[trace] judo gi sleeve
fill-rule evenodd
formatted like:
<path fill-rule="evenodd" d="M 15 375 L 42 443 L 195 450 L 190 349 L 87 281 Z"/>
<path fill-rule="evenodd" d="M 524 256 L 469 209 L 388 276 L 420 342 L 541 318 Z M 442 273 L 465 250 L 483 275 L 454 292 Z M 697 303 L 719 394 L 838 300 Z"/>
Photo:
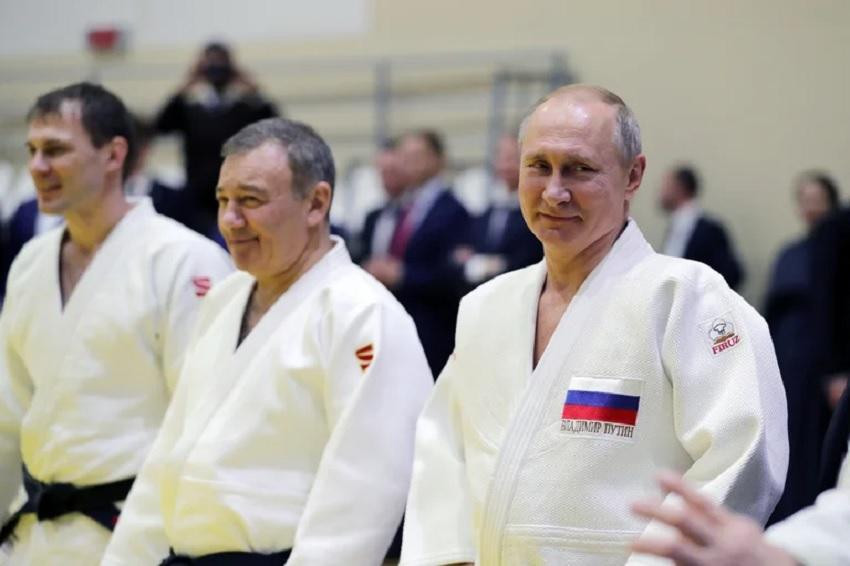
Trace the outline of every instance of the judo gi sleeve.
<path fill-rule="evenodd" d="M 850 533 L 850 458 L 845 457 L 837 487 L 821 494 L 813 505 L 772 526 L 766 534 L 770 543 L 784 549 L 798 560 L 801 564 L 829 566 L 837 566 L 850 564 L 850 545 L 847 541 L 847 533 Z"/>
<path fill-rule="evenodd" d="M 417 424 L 414 467 L 405 520 L 401 564 L 405 566 L 432 566 L 457 563 L 474 562 L 476 555 L 476 542 L 473 530 L 472 503 L 468 485 L 459 405 L 453 389 L 454 381 L 462 374 L 457 355 L 453 354 L 449 359 Z"/>
<path fill-rule="evenodd" d="M 22 461 L 20 443 L 20 426 L 32 399 L 33 385 L 27 370 L 15 350 L 9 330 L 9 315 L 5 307 L 0 317 L 0 524 L 9 517 L 9 507 L 20 490 L 22 483 L 21 467 Z"/>
<path fill-rule="evenodd" d="M 402 517 L 411 472 L 416 419 L 432 386 L 433 381 L 412 321 L 399 305 L 387 301 L 363 306 L 355 304 L 335 308 L 324 317 L 320 340 L 325 366 L 325 408 L 330 432 L 307 503 L 298 525 L 288 566 L 312 566 L 348 564 L 380 564 Z"/>
<path fill-rule="evenodd" d="M 214 284 L 228 275 L 233 269 L 229 258 L 220 247 L 213 243 L 199 238 L 180 246 L 173 246 L 164 251 L 155 267 L 157 283 L 163 303 L 162 315 L 160 321 L 161 351 L 163 372 L 168 390 L 173 393 L 182 368 L 184 357 L 189 340 L 195 329 L 197 315 L 203 299 Z"/>
<path fill-rule="evenodd" d="M 785 396 L 772 343 L 766 323 L 742 298 L 720 283 L 710 282 L 701 286 L 694 285 L 685 292 L 676 295 L 670 308 L 667 327 L 662 338 L 662 360 L 672 386 L 674 431 L 683 448 L 693 460 L 690 467 L 682 471 L 685 478 L 714 500 L 764 524 L 782 493 L 788 462 L 787 416 Z M 641 536 L 670 536 L 670 531 L 653 521 Z M 632 557 L 629 564 L 645 563 L 653 561 L 645 557 Z M 676 505 L 675 499 L 668 497 L 668 504 Z"/>

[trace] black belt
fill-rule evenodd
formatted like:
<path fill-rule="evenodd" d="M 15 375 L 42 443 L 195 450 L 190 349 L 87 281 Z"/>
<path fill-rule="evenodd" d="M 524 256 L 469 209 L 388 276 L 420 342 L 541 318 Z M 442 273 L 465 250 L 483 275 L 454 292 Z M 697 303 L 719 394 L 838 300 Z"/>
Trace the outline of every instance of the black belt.
<path fill-rule="evenodd" d="M 271 554 L 266 554 L 247 552 L 226 552 L 209 554 L 197 557 L 190 557 L 182 555 L 176 555 L 171 548 L 169 556 L 162 561 L 159 566 L 283 566 L 291 554 L 291 549 Z"/>
<path fill-rule="evenodd" d="M 135 478 L 130 478 L 108 483 L 79 487 L 69 483 L 45 483 L 38 480 L 31 475 L 25 466 L 23 466 L 23 478 L 27 499 L 24 505 L 5 522 L 0 530 L 0 544 L 6 541 L 12 534 L 22 516 L 28 513 L 35 513 L 40 521 L 51 520 L 66 514 L 77 512 L 87 516 L 109 530 L 113 530 L 120 512 L 115 503 L 126 499 Z"/>

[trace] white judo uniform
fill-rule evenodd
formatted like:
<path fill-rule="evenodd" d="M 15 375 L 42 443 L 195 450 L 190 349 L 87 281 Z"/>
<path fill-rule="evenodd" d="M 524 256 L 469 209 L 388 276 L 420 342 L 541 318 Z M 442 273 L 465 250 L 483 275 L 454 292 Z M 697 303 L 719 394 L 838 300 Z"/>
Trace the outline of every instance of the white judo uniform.
<path fill-rule="evenodd" d="M 714 272 L 700 264 L 655 254 L 632 219 L 611 250 L 588 277 L 567 308 L 536 368 L 532 368 L 538 299 L 546 276 L 545 262 L 501 276 L 465 296 L 459 312 L 456 347 L 418 423 L 415 465 L 405 525 L 402 558 L 403 566 L 437 565 L 471 561 L 487 566 L 564 565 L 607 566 L 652 558 L 630 556 L 627 545 L 644 531 L 660 529 L 629 513 L 629 503 L 657 493 L 653 477 L 661 467 L 679 471 L 717 501 L 764 521 L 782 493 L 788 458 L 785 397 L 765 321 Z"/>
<path fill-rule="evenodd" d="M 434 383 L 410 317 L 383 286 L 352 263 L 342 241 L 334 237 L 335 246 L 285 292 L 237 347 L 240 326 L 255 279 L 239 272 L 221 283 L 209 296 L 202 314 L 202 329 L 190 348 L 177 392 L 162 429 L 132 491 L 104 560 L 104 565 L 156 565 L 173 549 L 177 555 L 199 556 L 228 551 L 271 553 L 293 548 L 288 566 L 379 565 L 401 518 L 410 479 L 416 419 Z"/>
<path fill-rule="evenodd" d="M 772 526 L 766 533 L 770 543 L 786 550 L 802 564 L 809 566 L 850 566 L 850 542 L 847 537 L 850 532 L 850 458 L 845 457 L 836 487 L 821 494 L 813 505 Z"/>
<path fill-rule="evenodd" d="M 164 417 L 203 296 L 212 284 L 233 270 L 229 258 L 220 247 L 155 212 L 149 200 L 142 199 L 118 222 L 96 253 L 63 308 L 59 281 L 60 249 L 64 230 L 59 228 L 35 238 L 24 247 L 12 265 L 0 323 L 0 519 L 4 521 L 21 505 L 9 506 L 22 489 L 21 463 L 40 481 L 86 486 L 130 478 L 138 472 Z M 37 522 L 33 514 L 24 515 L 16 529 L 14 543 L 6 543 L 0 553 L 0 564 L 49 566 L 54 564 L 82 566 L 98 564 L 111 532 L 87 517 L 74 512 L 49 521 Z"/>

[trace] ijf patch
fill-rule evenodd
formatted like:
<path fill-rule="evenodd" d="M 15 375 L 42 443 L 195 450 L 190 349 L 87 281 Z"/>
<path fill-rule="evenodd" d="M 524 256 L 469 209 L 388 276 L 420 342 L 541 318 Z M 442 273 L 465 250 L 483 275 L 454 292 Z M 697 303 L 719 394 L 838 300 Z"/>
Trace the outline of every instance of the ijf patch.
<path fill-rule="evenodd" d="M 642 385 L 642 380 L 623 378 L 598 378 L 574 377 L 571 381 L 564 403 L 562 412 L 561 431 L 574 436 L 590 438 L 603 438 L 633 443 L 635 426 L 638 418 Z"/>
<path fill-rule="evenodd" d="M 368 369 L 372 362 L 374 357 L 374 350 L 373 345 L 370 343 L 366 345 L 359 348 L 355 351 L 355 355 L 360 365 L 362 371 L 364 372 Z"/>
<path fill-rule="evenodd" d="M 711 349 L 712 355 L 717 355 L 734 347 L 741 342 L 741 336 L 737 333 L 735 323 L 730 311 L 720 316 L 705 321 L 699 325 L 700 330 L 709 342 Z"/>
<path fill-rule="evenodd" d="M 195 293 L 197 297 L 204 297 L 210 290 L 212 285 L 210 277 L 206 276 L 193 276 L 191 280 L 194 287 Z"/>

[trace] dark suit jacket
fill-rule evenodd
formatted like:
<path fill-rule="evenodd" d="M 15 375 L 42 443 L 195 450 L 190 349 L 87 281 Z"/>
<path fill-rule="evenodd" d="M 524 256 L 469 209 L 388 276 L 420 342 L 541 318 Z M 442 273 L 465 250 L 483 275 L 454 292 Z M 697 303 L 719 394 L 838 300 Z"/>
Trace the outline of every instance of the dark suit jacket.
<path fill-rule="evenodd" d="M 435 377 L 440 373 L 453 349 L 457 310 L 461 293 L 451 256 L 456 247 L 463 243 L 470 216 L 463 206 L 449 190 L 444 190 L 436 199 L 431 208 L 409 238 L 403 258 L 404 276 L 400 284 L 391 290 L 413 319 L 430 366 Z M 381 210 L 375 210 L 368 214 L 364 223 L 361 259 L 365 261 L 372 256 L 371 244 L 376 222 Z"/>
<path fill-rule="evenodd" d="M 818 347 L 813 329 L 813 305 L 815 301 L 812 282 L 811 257 L 812 240 L 808 237 L 786 245 L 777 257 L 769 286 L 764 314 L 775 346 L 777 359 L 786 394 L 788 413 L 789 463 L 784 492 L 767 524 L 775 523 L 812 504 L 819 492 L 819 463 L 829 415 L 821 383 L 815 371 Z"/>
<path fill-rule="evenodd" d="M 506 224 L 500 238 L 495 241 L 489 237 L 488 230 L 490 220 L 496 209 L 492 206 L 472 222 L 468 237 L 469 244 L 477 253 L 486 254 L 493 254 L 503 256 L 506 262 L 506 271 L 511 271 L 525 267 L 541 260 L 543 256 L 543 250 L 540 241 L 531 233 L 519 209 L 511 209 L 508 213 Z"/>
<path fill-rule="evenodd" d="M 811 329 L 818 347 L 816 369 L 818 377 L 825 378 L 838 373 L 850 373 L 850 206 L 822 222 L 812 233 L 812 279 L 814 303 L 814 317 Z M 850 432 L 850 387 L 845 392 L 834 413 L 824 444 L 821 474 L 821 489 L 828 489 L 835 486 L 841 463 L 846 454 Z"/>
<path fill-rule="evenodd" d="M 720 222 L 704 215 L 697 222 L 693 232 L 686 246 L 684 254 L 685 258 L 701 262 L 709 266 L 722 275 L 731 288 L 737 288 L 743 282 L 744 272 L 738 260 L 726 231 Z"/>
<path fill-rule="evenodd" d="M 14 259 L 24 244 L 34 236 L 38 214 L 37 200 L 33 198 L 22 203 L 13 214 L 4 230 L 2 252 L 2 259 L 0 259 L 0 268 L 2 272 L 0 286 L 0 295 L 4 297 L 8 272 Z"/>
<path fill-rule="evenodd" d="M 812 233 L 812 277 L 814 308 L 814 316 L 812 332 L 816 333 L 816 342 L 819 347 L 817 365 L 818 374 L 823 377 L 838 373 L 850 372 L 850 206 L 822 222 Z"/>

